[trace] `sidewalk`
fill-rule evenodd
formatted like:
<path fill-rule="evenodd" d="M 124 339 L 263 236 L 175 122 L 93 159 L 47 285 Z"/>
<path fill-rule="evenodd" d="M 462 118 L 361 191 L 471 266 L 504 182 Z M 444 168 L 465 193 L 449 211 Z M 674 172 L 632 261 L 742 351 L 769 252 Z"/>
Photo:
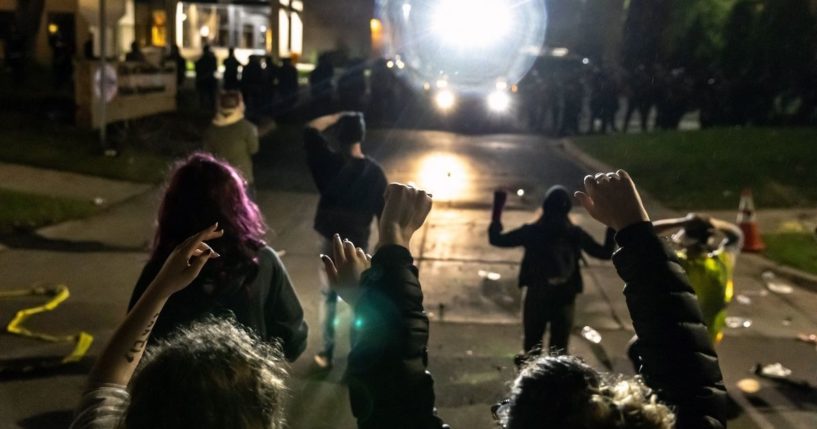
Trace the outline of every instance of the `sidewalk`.
<path fill-rule="evenodd" d="M 7 163 L 0 163 L 0 187 L 11 190 L 55 197 L 63 197 L 81 200 L 93 201 L 103 207 L 109 207 L 146 191 L 152 185 L 126 182 L 60 171 Z"/>

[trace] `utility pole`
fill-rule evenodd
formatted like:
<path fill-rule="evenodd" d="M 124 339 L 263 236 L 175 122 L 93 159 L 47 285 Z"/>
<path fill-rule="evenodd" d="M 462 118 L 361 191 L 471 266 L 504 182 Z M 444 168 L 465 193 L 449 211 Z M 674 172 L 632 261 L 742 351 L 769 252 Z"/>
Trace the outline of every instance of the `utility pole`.
<path fill-rule="evenodd" d="M 98 73 L 99 79 L 100 109 L 100 144 L 103 151 L 107 150 L 106 135 L 106 105 L 107 101 L 106 90 L 106 66 L 107 56 L 106 48 L 107 42 L 106 31 L 107 33 L 106 5 L 105 0 L 100 0 L 99 17 L 100 45 L 100 65 Z"/>

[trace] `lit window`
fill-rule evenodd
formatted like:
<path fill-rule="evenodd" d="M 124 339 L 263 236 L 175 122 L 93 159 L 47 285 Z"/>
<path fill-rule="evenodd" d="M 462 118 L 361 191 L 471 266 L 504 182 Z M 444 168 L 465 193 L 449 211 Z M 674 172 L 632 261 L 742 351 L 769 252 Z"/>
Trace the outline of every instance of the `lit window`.
<path fill-rule="evenodd" d="M 300 54 L 303 52 L 303 48 L 302 44 L 303 40 L 303 24 L 300 15 L 294 12 L 291 15 L 291 51 L 294 53 Z"/>
<path fill-rule="evenodd" d="M 165 11 L 161 10 L 154 10 L 152 13 L 152 18 L 153 24 L 151 28 L 151 45 L 156 46 L 163 47 L 167 45 L 167 27 L 166 25 L 167 19 Z"/>
<path fill-rule="evenodd" d="M 283 10 L 279 10 L 279 55 L 282 57 L 286 57 L 290 55 L 289 46 L 289 36 L 290 34 L 288 13 Z"/>

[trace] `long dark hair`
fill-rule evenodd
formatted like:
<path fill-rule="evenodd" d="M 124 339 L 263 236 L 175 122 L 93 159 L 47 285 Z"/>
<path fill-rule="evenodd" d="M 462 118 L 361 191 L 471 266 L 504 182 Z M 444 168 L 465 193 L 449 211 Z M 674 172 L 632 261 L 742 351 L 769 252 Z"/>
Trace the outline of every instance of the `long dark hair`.
<path fill-rule="evenodd" d="M 210 243 L 213 248 L 224 257 L 223 263 L 242 261 L 254 261 L 259 248 L 264 245 L 263 237 L 268 229 L 258 207 L 247 194 L 244 180 L 236 169 L 207 153 L 195 153 L 177 163 L 171 174 L 158 212 L 157 225 L 151 261 L 164 261 L 176 246 L 191 235 L 217 222 L 224 231 L 223 237 Z"/>

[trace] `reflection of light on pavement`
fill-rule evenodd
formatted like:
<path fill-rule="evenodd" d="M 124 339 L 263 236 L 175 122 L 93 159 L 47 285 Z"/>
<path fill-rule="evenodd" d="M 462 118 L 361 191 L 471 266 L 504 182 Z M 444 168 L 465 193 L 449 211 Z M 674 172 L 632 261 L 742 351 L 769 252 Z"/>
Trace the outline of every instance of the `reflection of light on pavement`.
<path fill-rule="evenodd" d="M 432 193 L 435 200 L 442 201 L 446 201 L 462 197 L 469 187 L 467 174 L 469 168 L 467 163 L 460 157 L 454 154 L 442 153 L 438 153 L 427 156 L 420 160 L 417 175 L 417 185 L 428 192 Z"/>
<path fill-rule="evenodd" d="M 760 383 L 756 380 L 752 378 L 744 378 L 737 382 L 737 386 L 742 392 L 750 394 L 756 393 L 761 389 Z"/>
<path fill-rule="evenodd" d="M 501 274 L 494 272 L 487 271 L 483 270 L 479 270 L 477 275 L 481 278 L 486 279 L 493 281 L 497 281 L 501 279 Z"/>
<path fill-rule="evenodd" d="M 584 338 L 592 343 L 597 344 L 601 343 L 602 338 L 599 332 L 593 328 L 589 326 L 584 326 L 582 329 L 581 334 Z"/>

